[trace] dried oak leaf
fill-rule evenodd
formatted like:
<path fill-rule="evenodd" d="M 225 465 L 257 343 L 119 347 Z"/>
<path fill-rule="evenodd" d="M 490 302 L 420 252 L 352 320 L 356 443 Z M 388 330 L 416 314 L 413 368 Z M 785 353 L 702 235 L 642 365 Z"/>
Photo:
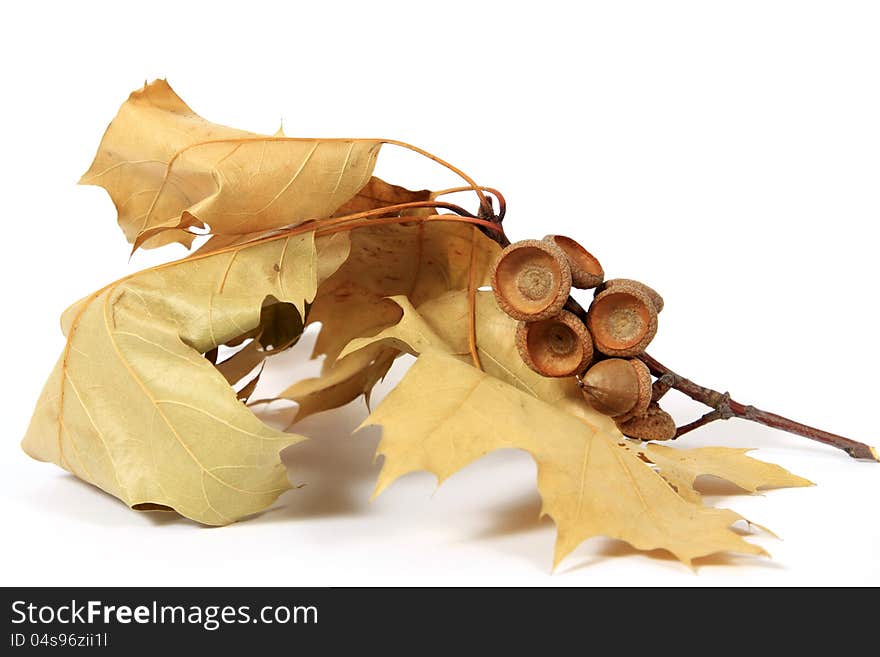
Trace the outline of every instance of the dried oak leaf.
<path fill-rule="evenodd" d="M 224 344 L 229 347 L 243 345 L 234 354 L 220 362 L 211 361 L 231 386 L 235 387 L 250 376 L 256 370 L 255 374 L 238 391 L 238 399 L 247 402 L 254 391 L 262 375 L 266 359 L 283 352 L 295 344 L 303 333 L 303 322 L 299 310 L 292 304 L 279 302 L 271 297 L 264 301 L 258 327 Z"/>
<path fill-rule="evenodd" d="M 119 224 L 134 247 L 155 247 L 176 241 L 190 247 L 194 236 L 187 228 L 210 226 L 210 232 L 226 241 L 213 243 L 212 249 L 231 245 L 242 236 L 298 224 L 306 220 L 329 217 L 369 182 L 381 144 L 378 140 L 330 139 L 291 139 L 282 135 L 266 136 L 214 124 L 194 113 L 164 80 L 158 80 L 131 94 L 107 129 L 93 163 L 80 182 L 105 187 L 117 208 Z"/>
<path fill-rule="evenodd" d="M 136 508 L 170 507 L 187 517 L 210 525 L 225 524 L 268 507 L 290 485 L 278 452 L 304 438 L 268 428 L 239 401 L 223 375 L 203 354 L 258 327 L 266 298 L 293 305 L 300 316 L 318 288 L 318 268 L 314 234 L 309 232 L 174 262 L 128 276 L 105 287 L 71 307 L 61 319 L 67 344 L 42 393 L 22 445 L 26 453 L 39 460 L 51 461 Z"/>
<path fill-rule="evenodd" d="M 666 549 L 687 565 L 694 559 L 719 552 L 764 553 L 764 549 L 750 543 L 729 528 L 742 517 L 732 511 L 694 505 L 676 494 L 665 481 L 632 452 L 618 447 L 618 437 L 608 429 L 573 416 L 490 375 L 443 353 L 431 351 L 422 354 L 400 383 L 363 424 L 383 426 L 383 436 L 377 451 L 385 457 L 376 490 L 377 495 L 401 475 L 418 470 L 431 471 L 441 481 L 492 450 L 506 448 L 524 449 L 532 455 L 538 465 L 538 488 L 542 498 L 542 515 L 549 515 L 557 525 L 555 565 L 585 539 L 599 535 L 620 539 L 641 550 Z"/>
<path fill-rule="evenodd" d="M 464 291 L 468 288 L 472 249 L 476 250 L 474 278 L 478 286 L 488 282 L 491 265 L 499 250 L 497 244 L 470 226 L 454 223 L 438 222 L 414 225 L 369 226 L 352 231 L 350 256 L 334 275 L 321 285 L 308 317 L 308 323 L 320 322 L 322 326 L 312 356 L 326 355 L 324 370 L 320 377 L 295 383 L 278 396 L 301 404 L 294 421 L 313 413 L 337 407 L 369 392 L 385 374 L 399 352 L 392 344 L 365 354 L 338 358 L 347 343 L 356 338 L 370 335 L 396 324 L 401 316 L 400 307 L 387 299 L 401 294 L 417 307 L 452 291 Z"/>
<path fill-rule="evenodd" d="M 465 292 L 451 292 L 426 302 L 418 310 L 403 295 L 392 299 L 403 311 L 399 323 L 370 337 L 353 340 L 342 352 L 343 359 L 384 344 L 419 356 L 418 363 L 363 425 L 380 424 L 385 428 L 379 450 L 387 458 L 377 486 L 377 494 L 403 473 L 425 468 L 442 480 L 481 455 L 506 446 L 529 450 L 539 465 L 539 489 L 544 500 L 544 512 L 552 516 L 559 530 L 556 563 L 584 539 L 600 534 L 621 539 L 640 549 L 665 548 L 686 563 L 699 556 L 727 550 L 756 553 L 762 550 L 746 542 L 728 528 L 741 517 L 729 510 L 707 509 L 680 487 L 677 494 L 640 456 L 639 442 L 625 440 L 612 421 L 583 404 L 573 380 L 543 378 L 524 365 L 512 342 L 516 323 L 499 309 L 491 293 L 477 293 L 475 311 L 478 351 L 486 373 L 471 368 L 467 342 L 468 302 Z M 800 486 L 808 482 L 773 465 L 731 454 L 685 450 L 677 462 L 672 447 L 648 445 L 646 450 L 653 458 L 656 448 L 665 458 L 660 468 L 672 471 L 671 463 L 681 463 L 673 474 L 683 476 L 689 462 L 702 474 L 714 474 L 747 487 Z"/>
<path fill-rule="evenodd" d="M 328 303 L 332 295 L 345 285 L 346 277 L 361 275 L 366 266 L 363 262 L 367 240 L 358 239 L 356 247 L 358 265 L 348 267 L 346 272 L 327 285 L 319 286 L 317 297 L 317 312 L 309 318 L 310 323 L 322 322 L 325 333 L 311 356 L 316 359 L 326 351 L 331 355 L 325 360 L 320 376 L 296 382 L 280 393 L 279 398 L 296 402 L 298 406 L 291 425 L 312 414 L 339 407 L 364 394 L 369 406 L 370 393 L 375 384 L 384 377 L 399 352 L 392 349 L 374 349 L 342 362 L 335 360 L 342 341 L 332 342 L 333 325 L 338 321 L 349 322 L 346 318 L 335 313 L 333 305 Z M 429 190 L 414 191 L 373 177 L 353 198 L 335 212 L 334 217 L 407 203 L 429 200 L 432 196 Z M 346 259 L 351 253 L 351 235 L 347 232 L 329 236 L 333 238 L 344 237 L 347 246 Z M 416 216 L 426 214 L 424 209 L 409 209 L 401 214 Z M 371 233 L 375 228 L 364 227 L 358 233 Z M 326 256 L 322 256 L 318 262 L 326 261 Z"/>
<path fill-rule="evenodd" d="M 491 292 L 477 292 L 475 300 L 476 341 L 477 351 L 484 369 L 492 376 L 545 401 L 565 407 L 569 412 L 579 415 L 587 412 L 597 422 L 604 422 L 610 427 L 614 426 L 613 422 L 586 407 L 573 378 L 550 378 L 539 375 L 524 364 L 513 340 L 517 322 L 500 310 Z M 373 345 L 387 345 L 415 355 L 431 350 L 440 350 L 465 362 L 471 362 L 468 345 L 469 306 L 466 290 L 453 290 L 428 300 L 417 308 L 405 295 L 395 296 L 388 300 L 396 305 L 402 314 L 399 322 L 371 336 L 352 340 L 341 352 L 344 360 Z"/>
<path fill-rule="evenodd" d="M 340 407 L 363 395 L 369 408 L 371 391 L 374 387 L 386 374 L 399 352 L 392 348 L 379 347 L 372 349 L 363 349 L 350 358 L 341 359 L 318 376 L 302 380 L 290 386 L 281 393 L 278 398 L 294 401 L 299 404 L 290 426 L 310 415 Z"/>
<path fill-rule="evenodd" d="M 695 503 L 701 503 L 701 494 L 693 487 L 697 478 L 703 475 L 711 475 L 728 481 L 748 492 L 754 493 L 762 489 L 812 486 L 813 482 L 793 474 L 780 466 L 760 461 L 747 456 L 748 448 L 707 447 L 703 448 L 684 449 L 655 444 L 646 444 L 642 451 L 643 456 L 656 465 L 662 477 L 668 481 L 681 496 Z"/>
<path fill-rule="evenodd" d="M 341 216 L 368 211 L 390 206 L 429 200 L 433 200 L 433 193 L 428 190 L 410 190 L 404 187 L 392 184 L 374 176 L 359 190 L 357 194 L 337 209 L 332 216 Z M 421 208 L 411 208 L 401 212 L 395 212 L 376 216 L 380 217 L 387 216 L 409 215 L 416 216 L 430 214 L 432 210 Z"/>
<path fill-rule="evenodd" d="M 251 339 L 249 343 L 224 361 L 214 364 L 232 386 L 237 385 L 250 373 L 264 364 L 267 358 L 282 353 L 296 343 L 304 328 L 303 320 L 298 311 L 289 304 L 281 303 L 274 299 L 267 299 L 264 303 L 259 325 L 253 329 L 226 342 L 226 346 L 233 347 L 242 344 L 244 340 Z M 319 285 L 335 272 L 348 256 L 350 245 L 347 233 L 337 233 L 330 235 L 317 237 L 315 241 L 317 264 L 317 280 Z M 259 375 L 250 381 L 256 386 Z M 208 252 L 200 249 L 199 256 Z"/>

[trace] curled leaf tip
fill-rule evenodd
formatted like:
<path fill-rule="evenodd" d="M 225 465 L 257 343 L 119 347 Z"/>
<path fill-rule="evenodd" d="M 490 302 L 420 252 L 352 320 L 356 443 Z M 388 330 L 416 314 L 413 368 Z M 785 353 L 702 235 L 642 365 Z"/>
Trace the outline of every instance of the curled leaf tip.
<path fill-rule="evenodd" d="M 782 540 L 777 534 L 765 526 L 754 522 L 749 520 L 745 520 L 749 529 L 756 528 L 765 533 L 774 539 L 778 540 Z M 770 556 L 766 551 L 763 553 L 767 556 Z"/>

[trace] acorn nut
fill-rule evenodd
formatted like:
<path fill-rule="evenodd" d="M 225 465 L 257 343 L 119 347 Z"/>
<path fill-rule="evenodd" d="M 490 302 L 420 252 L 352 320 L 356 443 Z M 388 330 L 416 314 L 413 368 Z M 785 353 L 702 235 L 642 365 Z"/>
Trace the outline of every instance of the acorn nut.
<path fill-rule="evenodd" d="M 646 412 L 651 401 L 652 387 L 650 372 L 645 364 L 638 360 L 613 358 L 601 361 L 592 366 L 581 379 L 580 384 L 584 398 L 598 412 L 612 417 L 625 419 Z"/>
<path fill-rule="evenodd" d="M 655 290 L 642 282 L 630 279 L 618 278 L 606 281 L 596 289 L 596 293 L 612 288 L 616 285 L 620 284 L 638 287 L 650 297 L 658 314 L 664 309 L 664 301 L 661 295 Z"/>
<path fill-rule="evenodd" d="M 677 430 L 674 419 L 656 404 L 651 404 L 646 413 L 623 422 L 618 423 L 619 428 L 623 434 L 629 437 L 647 441 L 663 441 L 675 438 Z"/>
<path fill-rule="evenodd" d="M 524 240 L 507 246 L 500 254 L 492 272 L 492 285 L 499 307 L 512 318 L 524 321 L 537 321 L 551 318 L 559 313 L 568 298 L 571 287 L 571 272 L 566 258 L 562 250 L 552 244 L 539 240 Z"/>
<path fill-rule="evenodd" d="M 596 349 L 609 356 L 620 357 L 634 356 L 643 352 L 656 334 L 658 325 L 656 308 L 650 296 L 638 286 L 622 283 L 617 283 L 598 294 L 594 299 L 587 314 L 587 325 L 592 335 Z"/>
<path fill-rule="evenodd" d="M 584 289 L 594 288 L 602 283 L 604 279 L 604 272 L 598 260 L 574 239 L 559 235 L 546 235 L 544 240 L 560 248 L 566 256 L 571 272 L 572 284 L 575 288 Z"/>
<path fill-rule="evenodd" d="M 523 360 L 532 370 L 548 377 L 569 377 L 583 372 L 593 359 L 593 346 L 591 337 L 586 327 L 580 319 L 572 313 L 564 310 L 554 317 L 534 322 L 520 322 L 516 334 L 516 346 Z"/>

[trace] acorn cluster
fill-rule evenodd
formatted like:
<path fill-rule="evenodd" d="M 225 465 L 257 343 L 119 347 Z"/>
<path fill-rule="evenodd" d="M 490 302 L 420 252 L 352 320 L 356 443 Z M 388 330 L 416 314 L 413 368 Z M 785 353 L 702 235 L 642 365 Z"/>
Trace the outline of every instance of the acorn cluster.
<path fill-rule="evenodd" d="M 629 279 L 605 280 L 603 268 L 597 259 L 572 238 L 550 234 L 542 240 L 525 240 L 510 245 L 502 251 L 493 268 L 492 286 L 499 306 L 510 316 L 519 321 L 516 334 L 516 346 L 524 362 L 533 370 L 547 377 L 576 377 L 585 399 L 594 409 L 613 418 L 625 435 L 644 440 L 667 440 L 675 437 L 676 427 L 673 419 L 652 400 L 653 386 L 650 371 L 637 356 L 643 352 L 656 334 L 659 314 L 663 307 L 662 296 L 645 284 Z M 594 290 L 594 297 L 586 313 L 570 299 L 571 287 Z"/>

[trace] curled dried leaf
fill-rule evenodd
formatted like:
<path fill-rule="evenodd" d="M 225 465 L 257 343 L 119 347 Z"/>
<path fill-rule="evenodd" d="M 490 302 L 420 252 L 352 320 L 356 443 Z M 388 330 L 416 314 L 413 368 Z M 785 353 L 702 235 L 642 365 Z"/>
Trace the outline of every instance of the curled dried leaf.
<path fill-rule="evenodd" d="M 201 523 L 220 526 L 266 508 L 290 486 L 279 452 L 305 438 L 268 428 L 241 403 L 220 370 L 201 355 L 259 327 L 267 297 L 289 305 L 301 316 L 317 289 L 317 267 L 314 233 L 304 233 L 216 254 L 193 257 L 139 272 L 106 286 L 75 305 L 64 324 L 68 343 L 44 388 L 22 444 L 25 451 L 38 460 L 51 461 L 136 508 L 149 503 L 163 505 Z"/>
<path fill-rule="evenodd" d="M 209 226 L 212 234 L 229 238 L 300 224 L 307 220 L 328 217 L 369 182 L 381 144 L 377 140 L 305 139 L 260 135 L 212 123 L 197 115 L 171 88 L 165 80 L 157 80 L 132 93 L 108 127 L 92 164 L 79 182 L 106 188 L 118 210 L 118 223 L 133 246 L 150 248 L 177 241 L 189 247 L 194 237 L 189 228 Z"/>

